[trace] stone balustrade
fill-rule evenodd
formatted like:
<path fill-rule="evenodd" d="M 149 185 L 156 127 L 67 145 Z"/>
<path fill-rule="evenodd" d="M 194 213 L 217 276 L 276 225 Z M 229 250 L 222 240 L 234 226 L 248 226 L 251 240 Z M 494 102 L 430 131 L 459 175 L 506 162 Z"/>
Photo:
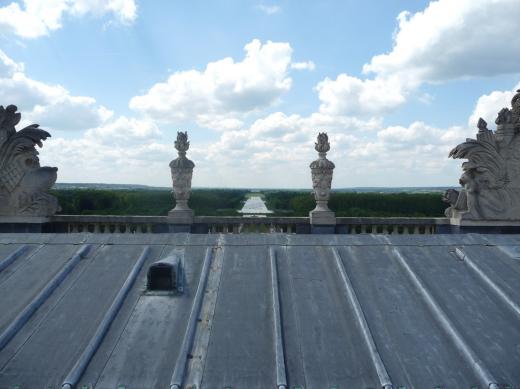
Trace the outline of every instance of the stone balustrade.
<path fill-rule="evenodd" d="M 43 224 L 42 232 L 69 233 L 79 233 L 83 232 L 98 233 L 136 234 L 147 233 L 163 233 L 184 231 L 178 227 L 185 227 L 184 232 L 189 232 L 202 234 L 213 233 L 238 234 L 255 233 L 272 233 L 307 234 L 312 232 L 309 217 L 246 217 L 195 216 L 191 226 L 182 226 L 171 224 L 171 220 L 167 217 L 149 216 L 78 215 L 55 215 Z M 398 217 L 390 218 L 362 217 L 336 217 L 335 234 L 424 234 L 451 233 L 449 219 L 445 218 L 414 218 Z"/>
<path fill-rule="evenodd" d="M 449 219 L 445 218 L 418 218 L 396 217 L 379 218 L 377 217 L 362 217 L 358 218 L 350 217 L 338 217 L 336 220 L 337 225 L 336 230 L 341 233 L 354 234 L 426 234 L 451 233 Z"/>

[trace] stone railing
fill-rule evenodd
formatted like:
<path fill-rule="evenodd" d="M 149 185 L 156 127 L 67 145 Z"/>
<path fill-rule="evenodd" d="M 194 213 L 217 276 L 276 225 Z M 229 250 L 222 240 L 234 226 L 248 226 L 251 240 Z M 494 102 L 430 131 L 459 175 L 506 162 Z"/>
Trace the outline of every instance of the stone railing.
<path fill-rule="evenodd" d="M 57 215 L 49 218 L 49 222 L 47 228 L 49 232 L 64 233 L 79 233 L 83 232 L 98 233 L 119 233 L 128 234 L 145 233 L 168 232 L 167 225 L 167 217 L 145 216 L 129 216 L 107 215 Z"/>
<path fill-rule="evenodd" d="M 251 217 L 218 217 L 200 216 L 195 218 L 193 227 L 194 232 L 211 233 L 309 233 L 309 217 Z"/>
<path fill-rule="evenodd" d="M 112 233 L 129 234 L 187 232 L 203 234 L 216 233 L 242 234 L 247 233 L 273 233 L 306 234 L 311 233 L 311 225 L 308 217 L 248 217 L 195 216 L 192 225 L 171 224 L 171 218 L 156 216 L 123 216 L 101 215 L 57 215 L 49 218 L 47 222 L 42 225 L 42 232 L 69 233 L 79 233 L 83 232 L 98 233 Z M 449 220 L 445 218 L 368 218 L 336 217 L 335 234 L 424 234 L 451 233 Z"/>
<path fill-rule="evenodd" d="M 447 233 L 451 233 L 449 219 L 445 218 L 419 218 L 397 217 L 377 218 L 379 217 L 362 217 L 358 218 L 348 217 L 338 217 L 336 220 L 336 231 L 348 234 L 426 234 Z"/>

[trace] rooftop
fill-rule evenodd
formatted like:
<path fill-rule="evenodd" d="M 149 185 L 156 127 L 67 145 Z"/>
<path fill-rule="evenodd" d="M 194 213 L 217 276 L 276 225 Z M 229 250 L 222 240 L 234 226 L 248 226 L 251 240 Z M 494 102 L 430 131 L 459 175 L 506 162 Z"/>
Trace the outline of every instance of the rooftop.
<path fill-rule="evenodd" d="M 473 387 L 484 388 L 520 384 L 520 288 L 520 236 L 514 235 L 449 234 L 433 235 L 152 234 L 17 234 L 0 234 L 0 388 L 58 388 L 67 383 L 78 388 L 374 388 L 392 385 L 396 388 Z M 147 271 L 152 263 L 172 255 L 178 258 L 176 283 L 172 291 L 147 291 Z"/>

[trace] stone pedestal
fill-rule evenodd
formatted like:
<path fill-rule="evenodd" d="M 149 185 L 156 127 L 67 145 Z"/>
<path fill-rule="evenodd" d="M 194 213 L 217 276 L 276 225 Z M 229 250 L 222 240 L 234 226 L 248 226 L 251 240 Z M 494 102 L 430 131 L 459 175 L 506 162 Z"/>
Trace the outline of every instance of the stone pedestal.
<path fill-rule="evenodd" d="M 168 212 L 168 218 L 169 223 L 178 224 L 192 224 L 193 222 L 194 214 L 193 210 L 189 209 L 177 209 L 177 207 L 176 207 Z"/>
<path fill-rule="evenodd" d="M 336 223 L 336 219 L 335 214 L 333 211 L 329 210 L 318 210 L 314 209 L 309 213 L 311 226 L 312 225 L 327 225 L 334 226 Z"/>
<path fill-rule="evenodd" d="M 315 148 L 319 155 L 319 158 L 310 164 L 313 187 L 313 192 L 316 202 L 316 207 L 309 213 L 311 228 L 311 233 L 334 233 L 335 226 L 336 222 L 335 213 L 328 208 L 328 201 L 330 197 L 330 193 L 333 174 L 334 164 L 326 158 L 326 153 L 330 148 L 327 133 L 319 133 Z"/>

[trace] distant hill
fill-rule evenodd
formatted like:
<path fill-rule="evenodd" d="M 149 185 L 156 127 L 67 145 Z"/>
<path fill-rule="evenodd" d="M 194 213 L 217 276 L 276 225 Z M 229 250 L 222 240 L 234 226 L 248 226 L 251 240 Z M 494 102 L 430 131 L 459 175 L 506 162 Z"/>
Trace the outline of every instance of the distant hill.
<path fill-rule="evenodd" d="M 130 184 L 117 184 L 95 183 L 55 183 L 54 189 L 62 190 L 83 189 L 116 190 L 158 190 L 162 191 L 166 190 L 171 191 L 171 187 L 160 187 L 144 185 Z M 443 192 L 448 189 L 454 188 L 456 187 L 444 187 L 364 187 L 342 188 L 333 188 L 333 192 L 383 193 L 414 193 Z M 253 188 L 248 189 L 253 192 L 269 192 L 281 190 L 286 191 L 295 191 L 299 192 L 304 191 L 311 191 L 311 188 L 293 189 L 283 189 L 271 188 L 267 189 Z M 196 187 L 193 189 L 224 189 L 222 188 L 214 188 Z M 240 190 L 245 188 L 236 188 Z"/>
<path fill-rule="evenodd" d="M 366 187 L 344 188 L 338 188 L 340 189 L 333 188 L 333 191 L 340 192 L 352 192 L 369 193 L 373 192 L 380 193 L 404 193 L 402 192 L 411 193 L 420 193 L 443 192 L 449 189 L 456 189 L 456 187 L 449 186 L 451 187 Z"/>
<path fill-rule="evenodd" d="M 130 184 L 116 184 L 94 183 L 56 183 L 53 188 L 59 190 L 85 189 L 113 190 L 172 190 L 167 187 L 157 187 L 144 185 Z"/>

